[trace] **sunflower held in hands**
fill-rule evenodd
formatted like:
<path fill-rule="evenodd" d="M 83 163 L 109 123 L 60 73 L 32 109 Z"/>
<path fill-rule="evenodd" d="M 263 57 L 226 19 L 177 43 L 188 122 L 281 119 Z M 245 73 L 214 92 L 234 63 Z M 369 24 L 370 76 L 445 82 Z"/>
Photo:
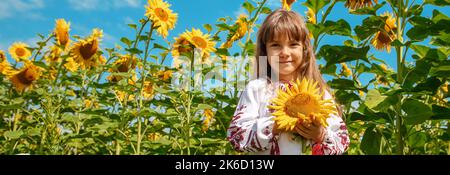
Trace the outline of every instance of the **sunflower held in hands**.
<path fill-rule="evenodd" d="M 290 87 L 286 87 L 286 92 L 279 88 L 277 91 L 278 96 L 272 99 L 272 105 L 268 108 L 274 110 L 273 115 L 275 116 L 274 120 L 276 121 L 277 127 L 278 130 L 289 131 L 293 131 L 298 122 L 303 123 L 311 123 L 315 121 L 326 127 L 327 125 L 326 119 L 332 114 L 337 114 L 337 111 L 332 99 L 323 100 L 324 92 L 323 90 L 320 94 L 320 89 L 317 87 L 318 83 L 312 80 L 305 79 L 301 80 L 297 79 Z"/>

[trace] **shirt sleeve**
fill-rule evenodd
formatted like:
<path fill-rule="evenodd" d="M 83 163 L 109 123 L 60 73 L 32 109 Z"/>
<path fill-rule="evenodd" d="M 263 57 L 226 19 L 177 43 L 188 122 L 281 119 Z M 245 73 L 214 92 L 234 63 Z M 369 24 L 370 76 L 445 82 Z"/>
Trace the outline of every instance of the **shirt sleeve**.
<path fill-rule="evenodd" d="M 321 143 L 314 143 L 312 146 L 312 155 L 339 155 L 344 153 L 348 148 L 350 142 L 346 125 L 342 118 L 336 115 L 331 114 L 327 121 L 328 125 L 326 128 L 326 133 L 324 138 Z M 333 98 L 327 91 L 325 94 L 325 99 Z"/>
<path fill-rule="evenodd" d="M 272 130 L 274 123 L 272 116 L 260 116 L 259 112 L 260 106 L 259 102 L 261 97 L 259 96 L 261 92 L 256 87 L 251 89 L 250 83 L 242 93 L 240 99 L 233 117 L 231 121 L 230 125 L 227 131 L 227 138 L 233 146 L 235 150 L 242 152 L 257 152 L 267 150 L 272 146 L 273 139 L 273 135 Z"/>

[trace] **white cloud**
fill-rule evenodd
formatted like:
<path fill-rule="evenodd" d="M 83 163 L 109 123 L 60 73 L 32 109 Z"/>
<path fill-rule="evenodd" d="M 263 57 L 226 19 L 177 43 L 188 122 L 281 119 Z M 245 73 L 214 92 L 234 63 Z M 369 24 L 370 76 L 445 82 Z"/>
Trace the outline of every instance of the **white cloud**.
<path fill-rule="evenodd" d="M 68 2 L 73 9 L 82 11 L 97 10 L 104 10 L 121 8 L 125 8 L 129 7 L 136 8 L 141 6 L 143 0 L 68 0 Z"/>
<path fill-rule="evenodd" d="M 30 17 L 29 19 L 41 19 L 35 17 L 39 16 L 43 17 L 39 13 L 29 12 L 36 9 L 41 9 L 45 7 L 44 1 L 42 0 L 3 0 L 1 1 L 0 2 L 0 19 L 3 19 L 11 17 L 16 15 L 20 13 L 27 12 L 26 18 Z M 30 16 L 32 13 L 31 18 Z"/>
<path fill-rule="evenodd" d="M 103 41 L 101 45 L 104 47 L 108 48 L 110 47 L 114 47 L 114 44 L 117 43 L 118 43 L 119 39 L 114 36 L 108 33 L 104 32 L 103 33 Z"/>

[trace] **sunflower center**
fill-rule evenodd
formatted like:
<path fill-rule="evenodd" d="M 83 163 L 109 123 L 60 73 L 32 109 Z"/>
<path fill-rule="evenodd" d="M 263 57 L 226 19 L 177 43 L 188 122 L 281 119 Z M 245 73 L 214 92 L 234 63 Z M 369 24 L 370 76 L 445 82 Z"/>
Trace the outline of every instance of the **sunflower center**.
<path fill-rule="evenodd" d="M 380 32 L 378 36 L 378 38 L 379 42 L 384 44 L 389 43 L 391 42 L 391 38 L 386 34 L 384 32 Z"/>
<path fill-rule="evenodd" d="M 69 36 L 68 32 L 60 32 L 58 36 L 59 45 L 60 44 L 64 46 L 68 43 L 69 37 Z"/>
<path fill-rule="evenodd" d="M 80 48 L 80 54 L 82 55 L 83 59 L 88 60 L 95 54 L 96 54 L 98 47 L 97 48 L 98 42 L 98 41 L 94 39 L 94 40 L 86 44 L 82 44 Z"/>
<path fill-rule="evenodd" d="M 5 61 L 6 60 L 6 56 L 2 53 L 0 53 L 0 63 Z"/>
<path fill-rule="evenodd" d="M 207 41 L 206 43 L 205 39 L 202 38 L 197 36 L 194 36 L 192 39 L 196 45 L 197 46 L 203 49 L 207 47 Z"/>
<path fill-rule="evenodd" d="M 313 112 L 317 112 L 320 111 L 320 107 L 317 101 L 314 97 L 307 93 L 300 93 L 286 102 L 286 106 L 285 110 L 288 115 L 291 116 L 295 116 L 299 113 L 306 115 L 307 115 Z"/>
<path fill-rule="evenodd" d="M 168 14 L 164 9 L 160 8 L 156 8 L 155 11 L 156 15 L 160 18 L 159 19 L 163 21 L 167 21 L 168 19 Z"/>
<path fill-rule="evenodd" d="M 37 72 L 31 69 L 25 69 L 25 70 L 21 72 L 17 75 L 18 79 L 22 84 L 29 85 L 35 80 L 37 79 Z"/>
<path fill-rule="evenodd" d="M 25 56 L 26 51 L 25 48 L 19 48 L 15 49 L 15 52 L 18 57 L 22 57 Z"/>

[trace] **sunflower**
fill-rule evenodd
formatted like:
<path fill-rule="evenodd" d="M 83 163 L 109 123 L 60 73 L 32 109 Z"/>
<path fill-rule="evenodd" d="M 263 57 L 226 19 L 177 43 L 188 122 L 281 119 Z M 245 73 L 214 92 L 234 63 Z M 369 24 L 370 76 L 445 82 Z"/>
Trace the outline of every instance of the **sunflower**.
<path fill-rule="evenodd" d="M 63 19 L 57 19 L 56 22 L 56 24 L 54 32 L 56 36 L 57 43 L 65 48 L 69 45 L 70 41 L 69 33 L 70 27 L 70 23 L 67 22 Z"/>
<path fill-rule="evenodd" d="M 123 91 L 117 90 L 115 90 L 114 93 L 116 94 L 117 98 L 120 102 L 126 102 L 124 101 L 127 95 L 127 93 Z M 130 101 L 134 99 L 136 97 L 132 94 L 129 94 L 128 96 L 128 100 L 126 101 Z"/>
<path fill-rule="evenodd" d="M 111 73 L 118 72 L 123 72 L 121 73 L 130 72 L 128 71 L 136 68 L 137 60 L 136 58 L 131 59 L 131 56 L 127 55 L 123 55 L 125 56 L 120 56 L 118 60 L 116 60 L 113 64 L 113 68 L 109 69 L 109 72 L 113 72 Z M 111 75 L 106 78 L 110 81 L 112 82 L 116 82 L 119 81 L 123 78 L 120 76 L 115 75 Z"/>
<path fill-rule="evenodd" d="M 380 15 L 388 18 L 386 20 L 385 22 L 384 31 L 378 31 L 376 35 L 372 40 L 371 42 L 376 49 L 379 50 L 383 50 L 384 48 L 388 51 L 386 52 L 390 52 L 390 45 L 396 38 L 396 32 L 397 28 L 396 24 L 396 20 L 393 16 L 393 15 L 388 12 L 385 12 L 387 13 Z"/>
<path fill-rule="evenodd" d="M 323 90 L 319 95 L 319 88 L 317 88 L 317 83 L 311 80 L 303 79 L 301 82 L 298 78 L 297 81 L 292 83 L 294 85 L 287 87 L 285 92 L 281 88 L 277 90 L 277 97 L 271 100 L 273 105 L 269 106 L 270 109 L 274 110 L 273 115 L 275 116 L 274 120 L 276 121 L 278 129 L 288 131 L 292 131 L 298 122 L 312 123 L 315 120 L 322 124 L 320 125 L 326 126 L 328 125 L 326 121 L 330 114 L 336 114 L 337 112 L 335 107 L 331 99 L 323 100 L 324 92 Z"/>
<path fill-rule="evenodd" d="M 7 60 L 6 56 L 4 52 L 4 51 L 0 50 L 0 63 L 8 61 Z"/>
<path fill-rule="evenodd" d="M 61 55 L 62 49 L 55 45 L 51 47 L 51 51 L 49 55 L 46 57 L 46 61 L 49 63 L 60 62 L 61 60 Z"/>
<path fill-rule="evenodd" d="M 160 133 L 156 132 L 154 133 L 149 133 L 147 137 L 148 139 L 148 140 L 152 141 L 156 141 L 160 139 L 162 135 Z"/>
<path fill-rule="evenodd" d="M 189 53 L 192 53 L 193 49 L 192 49 L 191 45 L 187 39 L 187 32 L 185 32 L 182 34 L 177 38 L 175 38 L 175 41 L 173 45 L 173 48 L 171 52 L 173 57 L 175 58 L 180 56 L 181 55 Z"/>
<path fill-rule="evenodd" d="M 66 64 L 65 62 L 64 67 L 68 70 L 72 72 L 76 72 L 78 70 L 79 66 L 73 59 L 74 58 L 69 57 L 71 58 L 68 58 Z"/>
<path fill-rule="evenodd" d="M 148 0 L 148 5 L 144 8 L 146 8 L 146 11 L 145 16 L 149 17 L 149 19 L 153 21 L 154 26 L 160 26 L 155 30 L 164 38 L 166 38 L 168 34 L 168 30 L 170 30 L 174 28 L 178 17 L 178 14 L 172 12 L 172 10 L 168 8 L 171 6 L 171 5 L 161 0 Z"/>
<path fill-rule="evenodd" d="M 172 77 L 173 71 L 171 70 L 164 71 L 160 70 L 161 71 L 158 71 L 157 75 L 162 81 L 166 81 L 170 79 Z"/>
<path fill-rule="evenodd" d="M 154 95 L 154 89 L 153 85 L 154 86 L 151 82 L 147 81 L 144 83 L 144 87 L 142 93 L 143 97 L 147 99 L 152 99 Z"/>
<path fill-rule="evenodd" d="M 103 35 L 102 31 L 98 29 L 94 29 L 91 35 L 86 39 L 84 39 L 76 43 L 71 50 L 75 62 L 77 62 L 83 69 L 87 69 L 91 67 L 96 66 L 101 63 L 102 63 L 104 58 L 100 56 L 96 58 L 96 54 L 99 50 L 99 45 L 100 39 Z"/>
<path fill-rule="evenodd" d="M 374 84 L 380 85 L 389 86 L 389 84 L 390 84 L 388 79 L 384 76 L 378 75 L 376 75 L 375 77 L 376 79 L 376 83 Z"/>
<path fill-rule="evenodd" d="M 9 52 L 12 57 L 17 61 L 15 62 L 19 62 L 23 60 L 26 60 L 31 57 L 31 51 L 26 48 L 29 47 L 27 44 L 20 42 L 15 42 L 17 43 L 13 43 L 13 45 L 9 48 Z"/>
<path fill-rule="evenodd" d="M 200 57 L 202 58 L 202 62 L 207 62 L 207 58 L 209 57 L 211 52 L 215 52 L 217 50 L 214 48 L 216 44 L 214 41 L 212 41 L 209 34 L 204 34 L 198 29 L 192 29 L 192 31 L 186 33 L 188 41 L 197 48 L 201 50 Z"/>
<path fill-rule="evenodd" d="M 349 8 L 353 10 L 366 7 L 370 7 L 373 6 L 373 3 L 378 3 L 378 0 L 347 0 L 345 4 L 345 7 Z"/>
<path fill-rule="evenodd" d="M 290 11 L 291 9 L 292 4 L 297 0 L 281 0 L 282 6 L 282 8 L 287 10 Z"/>
<path fill-rule="evenodd" d="M 222 48 L 230 48 L 232 45 L 232 43 L 240 39 L 242 39 L 249 30 L 249 24 L 247 20 L 247 15 L 243 14 L 241 14 L 238 18 L 235 23 L 235 26 L 237 27 L 237 31 L 236 29 L 235 33 L 228 37 L 227 41 L 220 47 Z"/>
<path fill-rule="evenodd" d="M 308 7 L 307 8 L 308 10 L 306 11 L 306 15 L 309 23 L 315 24 L 317 23 L 316 16 L 314 10 Z"/>
<path fill-rule="evenodd" d="M 98 102 L 96 101 L 98 100 L 92 99 L 85 99 L 84 102 L 86 108 L 98 108 L 100 107 Z"/>
<path fill-rule="evenodd" d="M 345 63 L 341 63 L 342 69 L 342 76 L 343 74 L 346 78 L 347 77 L 352 75 L 352 72 Z"/>
<path fill-rule="evenodd" d="M 35 65 L 30 61 L 26 61 L 23 69 L 19 71 L 13 71 L 9 76 L 12 83 L 15 87 L 17 91 L 21 92 L 28 88 L 29 87 L 40 77 L 41 73 L 41 68 Z"/>
<path fill-rule="evenodd" d="M 205 109 L 203 114 L 205 118 L 203 122 L 202 129 L 203 131 L 207 131 L 210 126 L 212 120 L 214 115 L 213 111 L 210 109 Z"/>
<path fill-rule="evenodd" d="M 10 66 L 8 61 L 7 60 L 6 56 L 4 52 L 0 50 L 0 74 L 5 74 L 4 71 L 6 72 L 7 69 L 10 69 L 11 66 Z"/>

